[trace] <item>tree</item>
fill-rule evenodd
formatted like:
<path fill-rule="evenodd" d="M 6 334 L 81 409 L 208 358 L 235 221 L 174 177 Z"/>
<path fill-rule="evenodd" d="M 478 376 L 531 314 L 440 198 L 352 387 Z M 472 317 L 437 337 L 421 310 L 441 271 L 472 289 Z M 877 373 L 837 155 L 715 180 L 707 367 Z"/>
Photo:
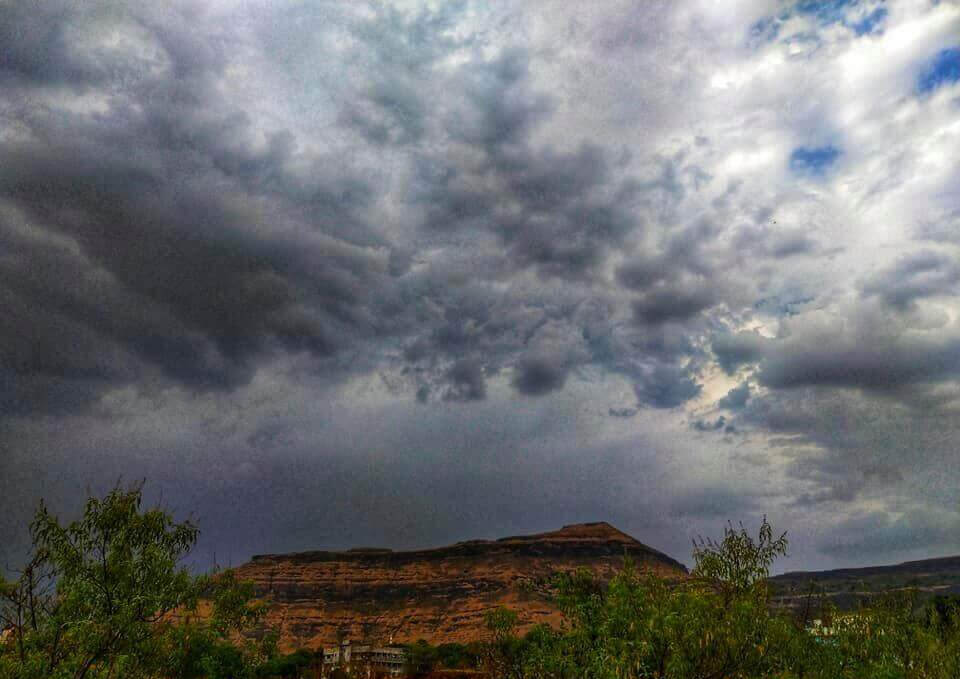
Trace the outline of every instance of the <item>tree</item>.
<path fill-rule="evenodd" d="M 484 644 L 480 660 L 481 667 L 485 674 L 493 679 L 511 679 L 522 676 L 522 642 L 517 637 L 515 632 L 518 622 L 517 612 L 504 607 L 499 607 L 488 611 L 485 615 L 485 624 L 490 636 L 489 640 Z"/>
<path fill-rule="evenodd" d="M 757 541 L 742 530 L 728 529 L 720 542 L 699 540 L 695 545 L 695 578 L 667 581 L 650 572 L 641 573 L 629 563 L 604 586 L 588 570 L 560 577 L 558 601 L 568 625 L 560 631 L 542 628 L 527 636 L 521 665 L 523 678 L 550 679 L 955 679 L 960 676 L 960 613 L 949 600 L 935 600 L 922 607 L 916 592 L 888 592 L 857 612 L 834 616 L 828 635 L 813 635 L 785 611 L 772 607 L 764 581 L 774 559 L 787 550 L 785 533 L 777 539 L 765 518 Z"/>
<path fill-rule="evenodd" d="M 312 652 L 305 649 L 300 649 L 286 655 L 279 655 L 273 658 L 259 668 L 257 676 L 264 677 L 274 677 L 282 679 L 298 679 L 309 676 L 317 676 L 317 671 L 308 673 L 311 669 L 318 670 L 323 660 L 322 651 Z"/>
<path fill-rule="evenodd" d="M 260 652 L 229 643 L 231 636 L 257 622 L 264 611 L 262 603 L 254 601 L 252 587 L 237 582 L 232 572 L 194 577 L 180 563 L 199 537 L 197 527 L 188 521 L 177 523 L 163 509 L 142 509 L 142 483 L 127 489 L 117 487 L 102 498 L 89 498 L 80 519 L 63 526 L 42 502 L 30 527 L 34 550 L 18 579 L 0 589 L 0 623 L 9 626 L 11 640 L 0 649 L 0 676 L 16 679 L 116 679 L 239 676 L 238 668 L 255 665 Z M 206 600 L 210 614 L 196 615 L 201 601 Z"/>
<path fill-rule="evenodd" d="M 436 648 L 423 639 L 419 639 L 416 643 L 405 645 L 406 657 L 406 672 L 408 676 L 415 677 L 420 677 L 429 674 L 437 665 L 439 661 L 438 653 Z"/>
<path fill-rule="evenodd" d="M 694 541 L 693 555 L 695 562 L 693 575 L 719 588 L 726 596 L 743 594 L 759 586 L 764 586 L 769 575 L 770 567 L 777 557 L 785 555 L 788 543 L 785 532 L 774 540 L 772 528 L 764 515 L 756 543 L 741 524 L 740 529 L 736 531 L 730 523 L 724 528 L 724 538 L 719 542 L 701 538 Z"/>
<path fill-rule="evenodd" d="M 530 647 L 523 661 L 525 676 L 556 679 L 645 679 L 649 677 L 685 679 L 708 679 L 786 676 L 784 656 L 778 653 L 797 632 L 785 618 L 771 614 L 763 588 L 757 586 L 775 556 L 786 549 L 785 535 L 775 541 L 766 520 L 756 543 L 742 532 L 729 530 L 721 542 L 703 541 L 695 542 L 696 579 L 668 581 L 649 571 L 641 572 L 627 559 L 624 567 L 606 586 L 587 571 L 560 576 L 557 600 L 570 627 L 560 633 L 544 629 L 529 637 Z"/>

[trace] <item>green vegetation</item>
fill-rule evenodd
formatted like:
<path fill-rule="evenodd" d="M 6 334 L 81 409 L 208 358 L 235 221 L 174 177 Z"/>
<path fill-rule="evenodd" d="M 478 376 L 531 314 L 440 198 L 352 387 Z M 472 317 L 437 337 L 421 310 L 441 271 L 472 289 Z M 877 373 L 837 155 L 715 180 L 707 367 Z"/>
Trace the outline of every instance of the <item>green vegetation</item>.
<path fill-rule="evenodd" d="M 912 594 L 897 593 L 876 599 L 871 607 L 832 620 L 815 633 L 807 628 L 810 622 L 771 606 L 767 578 L 772 561 L 787 550 L 786 535 L 775 538 L 765 519 L 756 541 L 743 529 L 727 528 L 722 542 L 700 541 L 694 547 L 695 568 L 691 579 L 671 584 L 649 573 L 641 573 L 630 564 L 606 585 L 597 582 L 588 571 L 561 577 L 557 599 L 570 624 L 559 632 L 545 627 L 534 629 L 520 642 L 501 632 L 490 647 L 506 649 L 497 659 L 495 676 L 546 679 L 724 679 L 772 678 L 787 679 L 955 679 L 960 676 L 960 609 L 955 601 L 943 600 L 925 606 Z"/>
<path fill-rule="evenodd" d="M 65 526 L 41 504 L 31 525 L 33 551 L 18 578 L 12 582 L 0 581 L 0 624 L 5 630 L 5 639 L 0 645 L 0 677 L 7 679 L 212 679 L 253 677 L 273 651 L 271 637 L 253 643 L 241 634 L 255 627 L 264 612 L 264 603 L 254 600 L 251 586 L 237 582 L 231 571 L 195 577 L 179 564 L 195 543 L 199 530 L 189 522 L 175 523 L 170 515 L 159 509 L 142 510 L 142 485 L 126 490 L 117 488 L 101 499 L 88 500 L 82 518 Z M 198 615 L 201 605 L 208 607 L 204 615 Z"/>
<path fill-rule="evenodd" d="M 629 564 L 607 584 L 597 581 L 588 570 L 563 575 L 555 581 L 555 597 L 568 622 L 559 630 L 540 625 L 519 638 L 517 614 L 500 608 L 487 615 L 488 639 L 482 643 L 432 646 L 422 641 L 407 646 L 410 676 L 425 676 L 436 669 L 475 669 L 494 679 L 958 679 L 960 675 L 960 598 L 941 596 L 923 602 L 915 592 L 900 590 L 872 599 L 871 605 L 842 615 L 821 601 L 819 626 L 812 626 L 809 605 L 800 614 L 772 605 L 768 577 L 772 562 L 787 551 L 786 535 L 776 537 L 765 518 L 757 538 L 728 525 L 721 541 L 699 540 L 694 545 L 695 568 L 690 578 L 670 582 Z M 82 518 L 64 526 L 41 504 L 31 525 L 34 549 L 17 580 L 0 582 L 0 676 L 4 679 L 239 679 L 316 677 L 323 657 L 314 651 L 277 654 L 274 636 L 261 629 L 265 603 L 256 599 L 250 584 L 239 582 L 231 571 L 195 577 L 179 564 L 197 540 L 197 528 L 188 522 L 178 523 L 160 509 L 143 510 L 140 485 L 88 501 Z"/>
<path fill-rule="evenodd" d="M 303 677 L 317 677 L 316 669 L 322 665 L 322 652 L 313 652 L 302 649 L 289 654 L 276 656 L 270 659 L 258 668 L 257 676 L 266 678 L 299 679 Z"/>
<path fill-rule="evenodd" d="M 449 643 L 434 646 L 421 639 L 415 643 L 403 645 L 407 655 L 407 672 L 412 677 L 426 676 L 435 669 L 449 669 L 458 670 L 475 669 L 479 664 L 486 645 L 479 642 L 474 642 L 469 644 Z"/>

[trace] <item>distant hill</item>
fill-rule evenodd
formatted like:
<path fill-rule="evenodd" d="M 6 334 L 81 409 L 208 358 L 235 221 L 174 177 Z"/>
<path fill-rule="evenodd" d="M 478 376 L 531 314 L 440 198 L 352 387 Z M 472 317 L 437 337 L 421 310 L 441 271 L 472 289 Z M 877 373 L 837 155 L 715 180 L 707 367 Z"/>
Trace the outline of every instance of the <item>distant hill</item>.
<path fill-rule="evenodd" d="M 876 566 L 809 572 L 791 572 L 770 578 L 775 601 L 781 605 L 797 608 L 803 607 L 812 592 L 815 598 L 821 592 L 842 610 L 849 610 L 881 593 L 914 587 L 926 596 L 941 594 L 960 594 L 960 556 L 947 557 L 906 562 L 894 565 Z"/>
<path fill-rule="evenodd" d="M 266 623 L 280 629 L 282 646 L 314 648 L 335 642 L 340 629 L 356 640 L 407 642 L 422 638 L 433 643 L 473 641 L 484 637 L 484 613 L 503 604 L 517 611 L 522 632 L 540 622 L 559 624 L 561 614 L 547 601 L 545 586 L 553 574 L 585 567 L 605 579 L 621 568 L 625 554 L 637 564 L 669 577 L 684 577 L 687 569 L 679 562 L 603 522 L 565 526 L 558 531 L 490 540 L 471 540 L 433 549 L 396 551 L 368 547 L 346 551 L 320 551 L 258 556 L 236 570 L 241 578 L 254 581 L 259 594 L 269 596 L 273 602 Z"/>

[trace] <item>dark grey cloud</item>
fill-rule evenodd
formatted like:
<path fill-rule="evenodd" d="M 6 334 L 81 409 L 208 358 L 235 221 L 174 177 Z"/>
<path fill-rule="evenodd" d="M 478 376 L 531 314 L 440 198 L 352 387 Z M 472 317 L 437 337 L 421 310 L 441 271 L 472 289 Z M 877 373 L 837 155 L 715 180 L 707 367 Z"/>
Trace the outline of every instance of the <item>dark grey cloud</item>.
<path fill-rule="evenodd" d="M 817 241 L 803 228 L 787 227 L 778 224 L 772 219 L 770 211 L 762 211 L 758 217 L 758 221 L 763 220 L 764 223 L 743 228 L 737 236 L 737 247 L 743 251 L 777 260 L 781 260 L 790 257 L 819 254 L 821 249 Z"/>
<path fill-rule="evenodd" d="M 807 291 L 807 286 L 797 286 L 797 289 L 789 289 L 780 291 L 776 294 L 762 297 L 753 302 L 752 307 L 757 313 L 768 314 L 777 317 L 787 317 L 796 315 L 808 309 L 812 305 L 816 303 L 816 297 Z"/>
<path fill-rule="evenodd" d="M 632 303 L 634 316 L 639 323 L 650 325 L 689 321 L 722 301 L 728 286 L 716 270 L 708 255 L 703 252 L 703 246 L 718 234 L 717 225 L 708 220 L 700 219 L 675 230 L 665 241 L 661 252 L 633 257 L 617 269 L 615 274 L 617 282 L 624 287 L 641 293 Z"/>
<path fill-rule="evenodd" d="M 958 434 L 956 426 L 950 415 L 951 405 L 934 402 L 921 406 L 922 401 L 911 398 L 878 400 L 868 393 L 830 387 L 806 387 L 754 393 L 737 416 L 738 430 L 773 432 L 769 445 L 778 458 L 787 462 L 786 471 L 792 497 L 789 502 L 800 511 L 815 511 L 830 508 L 828 513 L 843 515 L 846 507 L 853 507 L 867 500 L 892 503 L 893 509 L 910 498 L 928 506 L 931 512 L 955 512 L 955 486 L 943 477 L 955 455 L 952 442 Z"/>
<path fill-rule="evenodd" d="M 953 379 L 960 370 L 960 339 L 906 341 L 890 341 L 883 338 L 855 345 L 841 337 L 833 344 L 803 344 L 791 342 L 765 358 L 756 377 L 762 385 L 779 389 L 819 385 L 893 391 L 910 384 L 941 381 Z"/>
<path fill-rule="evenodd" d="M 161 46 L 170 64 L 161 74 L 111 51 L 96 56 L 97 72 L 109 88 L 133 78 L 122 69 L 138 69 L 130 87 L 117 94 L 109 114 L 56 117 L 40 109 L 26 110 L 19 121 L 33 133 L 25 139 L 4 139 L 1 151 L 9 161 L 0 172 L 0 239 L 16 246 L 19 256 L 0 263 L 0 279 L 11 308 L 22 308 L 19 325 L 5 325 L 3 370 L 16 385 L 5 389 L 5 407 L 24 411 L 80 405 L 109 385 L 159 377 L 202 389 L 229 389 L 250 379 L 259 358 L 277 350 L 328 357 L 357 340 L 388 330 L 391 319 L 372 310 L 386 299 L 374 299 L 370 289 L 383 285 L 383 258 L 369 247 L 387 245 L 355 217 L 370 202 L 371 188 L 345 171 L 306 184 L 286 169 L 298 143 L 288 131 L 272 132 L 262 150 L 244 142 L 252 133 L 249 118 L 210 96 L 226 62 L 205 34 L 175 9 L 166 14 L 74 10 L 66 6 L 41 20 L 28 15 L 7 17 L 24 30 L 6 67 L 17 70 L 21 95 L 36 96 L 63 79 L 80 79 L 72 56 L 80 47 L 62 44 L 68 34 L 112 29 L 111 21 L 126 21 Z M 303 237 L 296 230 L 306 218 L 318 235 Z"/>
<path fill-rule="evenodd" d="M 446 374 L 450 385 L 444 395 L 444 400 L 463 401 L 483 400 L 486 396 L 486 383 L 482 367 L 476 360 L 462 359 L 454 364 Z"/>
<path fill-rule="evenodd" d="M 893 516 L 887 512 L 874 512 L 846 519 L 829 531 L 829 535 L 823 538 L 819 545 L 819 550 L 828 555 L 846 557 L 868 555 L 875 558 L 882 555 L 912 553 L 919 549 L 925 550 L 950 548 L 955 542 L 956 517 L 940 512 L 932 512 L 926 508 L 912 508 L 898 516 Z"/>
<path fill-rule="evenodd" d="M 635 204 L 645 189 L 620 171 L 608 150 L 586 142 L 564 150 L 530 142 L 536 130 L 554 111 L 550 98 L 532 88 L 529 76 L 532 55 L 523 49 L 510 49 L 490 59 L 478 59 L 459 67 L 449 82 L 462 94 L 448 115 L 433 115 L 431 132 L 448 141 L 439 151 L 423 149 L 415 153 L 407 206 L 422 211 L 425 237 L 441 243 L 465 241 L 483 251 L 490 247 L 488 236 L 503 248 L 500 255 L 457 257 L 456 267 L 443 262 L 400 283 L 409 300 L 429 298 L 441 310 L 433 323 L 420 322 L 423 329 L 407 342 L 403 357 L 422 371 L 469 354 L 492 372 L 512 365 L 515 389 L 524 394 L 539 395 L 562 389 L 570 368 L 587 357 L 567 347 L 546 346 L 530 353 L 528 345 L 547 324 L 562 324 L 567 332 L 601 337 L 610 332 L 610 314 L 589 330 L 581 329 L 580 309 L 598 302 L 587 286 L 599 278 L 605 261 L 625 238 L 642 227 Z M 537 302 L 537 291 L 493 293 L 500 282 L 523 271 L 535 271 L 539 278 L 570 286 L 568 302 Z M 607 343 L 603 349 L 597 344 L 591 356 L 607 369 L 632 377 L 636 371 L 622 360 L 623 347 Z"/>
<path fill-rule="evenodd" d="M 560 357 L 536 356 L 527 356 L 520 360 L 515 369 L 516 373 L 513 382 L 514 388 L 522 394 L 533 396 L 540 396 L 556 390 L 562 389 L 567 378 L 569 368 L 564 359 Z"/>
<path fill-rule="evenodd" d="M 255 236 L 256 217 L 226 195 L 164 181 L 149 171 L 132 165 L 94 139 L 78 147 L 66 140 L 52 154 L 49 147 L 4 148 L 6 157 L 16 160 L 17 170 L 0 173 L 0 194 L 22 215 L 25 225 L 75 240 L 83 253 L 30 249 L 0 272 L 11 293 L 29 305 L 40 304 L 51 313 L 75 322 L 113 342 L 175 380 L 190 382 L 202 388 L 223 388 L 249 379 L 250 359 L 274 347 L 326 356 L 343 346 L 348 336 L 364 336 L 375 329 L 362 310 L 366 295 L 364 285 L 380 275 L 376 259 L 331 247 L 331 251 Z M 40 347 L 45 340 L 69 352 L 56 332 L 51 338 L 33 337 Z M 325 255 L 325 265 L 313 270 L 308 255 Z M 30 364 L 20 360 L 12 367 L 19 372 L 30 371 Z M 65 279 L 63 271 L 77 271 L 77 279 Z M 31 265 L 43 258 L 50 262 L 45 268 Z M 89 280 L 87 289 L 76 287 L 77 280 Z M 18 228 L 5 220 L 3 230 Z"/>
<path fill-rule="evenodd" d="M 611 417 L 626 418 L 634 417 L 638 414 L 638 410 L 635 408 L 609 408 L 608 413 Z"/>
<path fill-rule="evenodd" d="M 640 257 L 632 260 L 618 268 L 616 274 L 617 281 L 623 286 L 635 290 L 641 290 L 665 280 L 671 280 L 676 276 L 676 271 L 669 260 L 664 257 Z"/>
<path fill-rule="evenodd" d="M 895 394 L 911 387 L 955 380 L 960 370 L 960 340 L 952 333 L 931 331 L 927 324 L 915 329 L 912 325 L 916 319 L 904 319 L 865 306 L 860 312 L 852 313 L 844 323 L 836 317 L 821 316 L 788 325 L 784 335 L 775 339 L 765 338 L 755 333 L 719 334 L 713 338 L 712 348 L 721 367 L 731 375 L 743 365 L 754 365 L 759 384 L 772 389 L 787 389 L 810 386 L 824 386 L 870 390 Z M 933 330 L 943 322 L 934 318 Z"/>
<path fill-rule="evenodd" d="M 755 332 L 742 332 L 738 333 L 723 333 L 714 337 L 711 346 L 719 364 L 729 375 L 735 372 L 740 366 L 758 361 L 762 358 L 769 340 Z"/>
<path fill-rule="evenodd" d="M 635 387 L 635 392 L 640 403 L 656 408 L 671 408 L 679 406 L 697 396 L 702 388 L 683 368 L 660 364 L 643 376 Z"/>
<path fill-rule="evenodd" d="M 422 158 L 416 183 L 421 187 L 416 200 L 426 207 L 426 225 L 440 231 L 482 229 L 500 238 L 517 267 L 534 267 L 542 276 L 577 279 L 591 276 L 615 245 L 639 225 L 632 209 L 640 187 L 627 177 L 616 177 L 608 151 L 587 142 L 573 150 L 561 151 L 549 146 L 534 146 L 528 140 L 538 125 L 554 110 L 550 98 L 533 90 L 528 81 L 530 53 L 515 48 L 488 62 L 472 63 L 462 68 L 457 79 L 464 89 L 464 104 L 456 108 L 443 125 L 452 142 L 464 143 L 476 156 L 477 162 L 468 165 L 451 154 Z"/>
<path fill-rule="evenodd" d="M 733 517 L 741 517 L 757 513 L 758 507 L 758 501 L 749 495 L 732 488 L 724 487 L 708 487 L 692 489 L 678 493 L 670 502 L 670 513 L 676 516 L 729 520 Z"/>
<path fill-rule="evenodd" d="M 0 58 L 0 78 L 10 85 L 41 82 L 52 85 L 67 84 L 75 88 L 102 82 L 114 76 L 135 76 L 142 64 L 130 54 L 111 54 L 110 50 L 79 43 L 72 33 L 81 31 L 89 25 L 108 18 L 121 19 L 127 14 L 120 5 L 110 8 L 93 6 L 78 6 L 70 2 L 56 0 L 37 6 L 24 3 L 5 3 L 0 9 L 0 40 L 6 46 Z"/>
<path fill-rule="evenodd" d="M 359 58 L 369 62 L 370 70 L 353 97 L 342 108 L 339 118 L 341 124 L 356 131 L 368 142 L 377 146 L 416 146 L 431 128 L 434 107 L 422 91 L 422 79 L 431 77 L 432 66 L 454 50 L 469 47 L 470 38 L 457 38 L 454 34 L 458 19 L 466 7 L 465 1 L 450 2 L 433 11 L 427 9 L 406 13 L 388 6 L 370 7 L 372 15 L 356 20 L 352 25 L 352 37 L 360 41 L 365 48 Z M 297 13 L 309 15 L 310 10 L 298 8 Z M 296 21 L 285 29 L 296 32 Z M 276 38 L 282 41 L 286 36 Z"/>
<path fill-rule="evenodd" d="M 26 112 L 21 121 L 34 135 L 26 140 L 4 140 L 3 152 L 18 168 L 0 172 L 0 194 L 4 201 L 0 236 L 24 256 L 5 260 L 0 273 L 12 308 L 23 308 L 21 323 L 4 343 L 4 404 L 7 411 L 65 410 L 90 404 L 100 392 L 118 384 L 163 379 L 202 389 L 231 389 L 249 380 L 260 362 L 276 352 L 306 352 L 320 359 L 339 355 L 366 339 L 410 331 L 417 319 L 400 296 L 417 294 L 410 286 L 395 289 L 387 279 L 410 271 L 410 251 L 392 246 L 361 214 L 378 200 L 371 182 L 346 167 L 329 170 L 327 157 L 305 158 L 294 135 L 285 129 L 267 134 L 266 144 L 258 147 L 251 118 L 244 112 L 212 97 L 228 60 L 202 21 L 191 25 L 186 7 L 168 12 L 77 13 L 66 4 L 47 18 L 51 24 L 41 32 L 33 18 L 12 9 L 11 21 L 25 21 L 25 34 L 51 41 L 49 49 L 24 43 L 16 49 L 43 53 L 48 70 L 30 67 L 25 56 L 7 66 L 19 69 L 17 85 L 26 96 L 36 96 L 66 77 L 77 81 L 76 65 L 62 62 L 78 51 L 59 47 L 77 25 L 94 32 L 122 19 L 159 46 L 170 67 L 159 71 L 110 52 L 97 56 L 109 89 L 128 75 L 111 67 L 110 59 L 139 70 L 132 87 L 120 92 L 108 114 L 51 116 L 40 110 Z M 372 84 L 371 99 L 412 119 L 424 104 L 411 89 Z M 433 333 L 440 344 L 463 343 L 473 312 L 465 299 Z M 451 45 L 442 39 L 418 60 L 411 52 L 408 68 L 422 68 Z M 427 13 L 400 28 L 430 38 L 434 19 Z M 474 379 L 466 389 L 460 372 L 453 392 L 475 398 L 483 391 Z M 377 37 L 376 23 L 364 23 L 355 29 L 366 41 Z M 521 73 L 497 62 L 495 69 L 514 81 Z M 306 159 L 313 167 L 305 174 L 292 168 Z M 390 11 L 381 21 L 403 21 Z"/>
<path fill-rule="evenodd" d="M 770 253 L 773 257 L 782 258 L 804 254 L 812 254 L 816 252 L 817 248 L 816 242 L 803 233 L 793 233 L 782 235 L 774 240 L 770 247 Z"/>
<path fill-rule="evenodd" d="M 709 432 L 724 429 L 726 422 L 726 417 L 720 414 L 715 421 L 711 421 L 702 419 L 698 419 L 691 423 L 691 427 L 696 430 L 702 432 Z"/>
<path fill-rule="evenodd" d="M 359 130 L 367 141 L 377 144 L 404 144 L 417 142 L 423 137 L 425 130 L 425 120 L 427 113 L 424 104 L 411 87 L 400 82 L 394 81 L 387 83 L 380 83 L 372 87 L 366 98 L 370 111 L 356 105 L 342 114 L 341 120 L 346 124 Z"/>
<path fill-rule="evenodd" d="M 738 410 L 743 408 L 746 404 L 750 396 L 750 390 L 749 383 L 745 382 L 740 385 L 728 391 L 727 395 L 720 399 L 717 403 L 718 407 L 733 410 Z"/>
<path fill-rule="evenodd" d="M 690 318 L 714 305 L 717 300 L 716 291 L 710 287 L 697 285 L 687 286 L 658 287 L 651 290 L 633 304 L 634 314 L 639 322 L 655 324 L 669 321 L 684 320 Z"/>
<path fill-rule="evenodd" d="M 817 490 L 812 492 L 802 492 L 792 501 L 792 506 L 800 508 L 814 508 L 824 505 L 832 505 L 836 503 L 851 503 L 857 500 L 861 492 L 867 486 L 867 480 L 860 475 L 852 474 L 847 478 L 840 474 L 832 475 L 820 473 L 815 475 L 821 483 L 821 487 Z M 812 469 L 799 467 L 792 470 L 794 476 L 803 479 L 810 478 Z"/>
<path fill-rule="evenodd" d="M 204 529 L 196 556 L 205 567 L 214 551 L 223 564 L 245 561 L 249 554 L 374 544 L 400 548 L 429 547 L 475 537 L 501 537 L 519 524 L 523 532 L 534 532 L 601 516 L 653 546 L 684 557 L 689 545 L 685 530 L 670 518 L 653 518 L 653 500 L 664 493 L 661 465 L 651 446 L 638 451 L 633 444 L 575 443 L 577 404 L 538 399 L 486 400 L 464 404 L 439 401 L 423 406 L 402 398 L 383 408 L 339 400 L 312 382 L 305 385 L 310 406 L 290 410 L 286 402 L 275 417 L 269 404 L 254 408 L 232 426 L 200 425 L 223 415 L 210 403 L 223 401 L 224 395 L 205 395 L 182 406 L 172 395 L 154 400 L 154 413 L 137 412 L 121 429 L 106 421 L 87 421 L 70 432 L 46 432 L 40 445 L 20 439 L 9 449 L 12 459 L 22 464 L 33 457 L 45 463 L 31 480 L 17 472 L 0 477 L 0 491 L 18 484 L 41 489 L 56 513 L 68 517 L 80 508 L 85 483 L 99 493 L 121 476 L 132 478 L 148 475 L 148 502 L 161 498 L 179 516 L 190 515 Z M 167 448 L 155 429 L 188 432 L 207 454 Z M 18 523 L 25 522 L 36 502 L 10 508 Z M 74 476 L 57 472 L 68 459 L 79 465 Z M 10 542 L 4 542 L 0 559 L 15 562 Z M 0 515 L 0 527 L 6 531 L 10 514 Z M 191 466 L 190 475 L 169 464 L 172 458 L 179 467 Z M 110 478 L 103 478 L 102 467 L 110 468 Z M 559 431 L 551 418 L 559 415 Z M 436 445 L 439 431 L 445 445 Z"/>
<path fill-rule="evenodd" d="M 517 266 L 535 268 L 542 276 L 577 279 L 589 276 L 605 260 L 610 248 L 638 225 L 629 208 L 635 194 L 635 188 L 627 182 L 610 190 L 609 161 L 599 148 L 587 145 L 573 152 L 558 152 L 551 149 L 532 149 L 516 144 L 514 137 L 531 121 L 498 118 L 487 122 L 492 128 L 477 139 L 467 138 L 488 161 L 475 170 L 450 165 L 430 168 L 430 192 L 423 199 L 429 203 L 426 223 L 436 229 L 484 229 L 499 237 Z"/>
<path fill-rule="evenodd" d="M 879 272 L 865 283 L 862 288 L 862 294 L 866 297 L 877 296 L 890 306 L 901 310 L 905 310 L 912 307 L 916 300 L 936 296 L 956 296 L 960 291 L 960 264 L 955 257 L 939 252 L 926 250 L 902 257 L 890 268 Z"/>

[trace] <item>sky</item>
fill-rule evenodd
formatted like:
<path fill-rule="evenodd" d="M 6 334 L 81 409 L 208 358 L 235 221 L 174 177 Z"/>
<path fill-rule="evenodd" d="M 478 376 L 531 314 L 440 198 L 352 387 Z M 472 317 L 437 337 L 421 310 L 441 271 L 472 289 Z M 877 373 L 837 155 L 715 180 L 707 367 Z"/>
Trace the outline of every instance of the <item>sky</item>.
<path fill-rule="evenodd" d="M 917 0 L 567 2 L 554 0 L 412 2 L 175 0 L 161 3 L 5 0 L 0 8 L 0 561 L 10 568 L 28 545 L 27 524 L 41 497 L 67 520 L 89 494 L 145 479 L 146 498 L 201 526 L 194 564 L 238 565 L 254 554 L 358 546 L 416 548 L 604 520 L 690 565 L 692 538 L 720 535 L 727 520 L 755 529 L 765 514 L 792 545 L 776 571 L 879 564 L 960 552 L 960 2 Z"/>

